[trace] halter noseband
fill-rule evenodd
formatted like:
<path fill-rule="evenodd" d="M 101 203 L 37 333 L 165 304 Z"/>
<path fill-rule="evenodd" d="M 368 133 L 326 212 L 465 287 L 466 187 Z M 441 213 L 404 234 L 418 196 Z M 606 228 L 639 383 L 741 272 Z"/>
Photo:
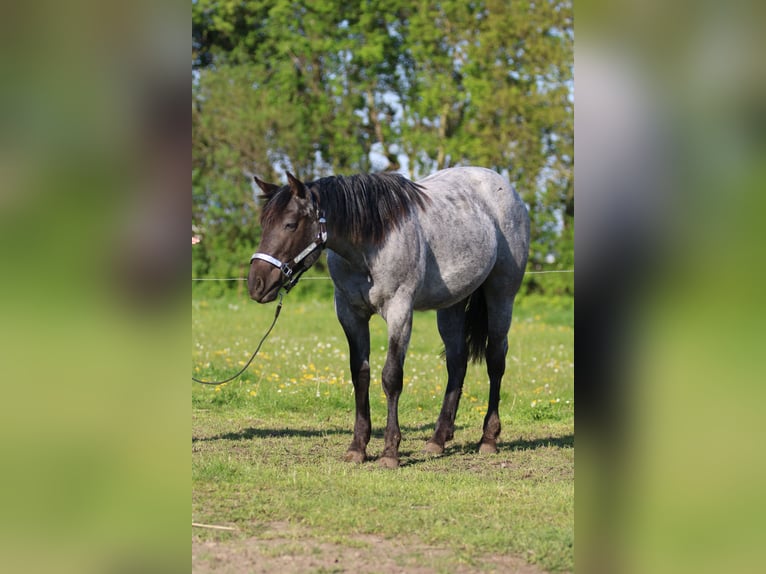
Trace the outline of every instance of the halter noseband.
<path fill-rule="evenodd" d="M 317 212 L 317 222 L 319 226 L 318 232 L 315 240 L 302 251 L 289 263 L 285 263 L 274 257 L 268 254 L 259 252 L 254 253 L 251 257 L 250 262 L 257 259 L 265 261 L 278 268 L 282 273 L 287 282 L 283 285 L 286 293 L 296 285 L 300 277 L 309 267 L 297 267 L 305 259 L 315 251 L 324 248 L 327 238 L 326 220 L 321 212 Z"/>

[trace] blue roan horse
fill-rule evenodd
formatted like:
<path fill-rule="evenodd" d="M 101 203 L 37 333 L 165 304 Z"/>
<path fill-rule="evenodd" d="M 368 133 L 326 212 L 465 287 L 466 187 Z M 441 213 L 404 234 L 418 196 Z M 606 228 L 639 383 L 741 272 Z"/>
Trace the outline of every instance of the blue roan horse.
<path fill-rule="evenodd" d="M 262 214 L 262 243 L 251 261 L 247 285 L 252 299 L 264 303 L 275 300 L 281 287 L 292 287 L 301 273 L 317 260 L 323 247 L 328 250 L 328 265 L 335 288 L 335 310 L 348 340 L 356 406 L 353 438 L 344 459 L 360 463 L 367 458 L 366 448 L 371 435 L 369 396 L 370 374 L 370 317 L 377 312 L 387 321 L 388 350 L 381 381 L 389 405 L 381 465 L 398 467 L 401 435 L 398 418 L 398 401 L 403 385 L 403 367 L 410 337 L 414 310 L 437 309 L 438 328 L 445 345 L 448 380 L 442 408 L 432 437 L 425 443 L 426 452 L 440 454 L 454 433 L 454 424 L 468 361 L 486 359 L 490 384 L 489 401 L 478 451 L 485 453 L 497 452 L 496 442 L 501 430 L 498 408 L 514 299 L 523 277 L 528 255 L 529 223 L 527 208 L 508 181 L 492 170 L 474 167 L 444 169 L 414 184 L 399 174 L 356 175 L 348 177 L 327 177 L 306 184 L 287 173 L 289 184 L 282 187 L 255 179 L 267 198 Z"/>

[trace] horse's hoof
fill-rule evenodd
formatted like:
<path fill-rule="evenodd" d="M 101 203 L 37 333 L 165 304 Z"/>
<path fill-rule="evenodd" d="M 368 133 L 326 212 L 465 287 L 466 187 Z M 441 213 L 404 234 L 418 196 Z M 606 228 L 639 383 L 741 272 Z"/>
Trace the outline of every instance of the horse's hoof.
<path fill-rule="evenodd" d="M 399 467 L 399 460 L 396 458 L 385 456 L 379 460 L 379 463 L 382 467 L 390 469 L 395 469 Z"/>
<path fill-rule="evenodd" d="M 362 463 L 365 461 L 366 457 L 365 453 L 363 452 L 352 450 L 348 450 L 343 458 L 347 462 L 358 463 Z"/>
<path fill-rule="evenodd" d="M 479 447 L 479 454 L 497 454 L 498 450 L 495 443 L 482 442 Z"/>
<path fill-rule="evenodd" d="M 444 451 L 444 446 L 438 444 L 432 441 L 428 441 L 425 445 L 424 450 L 426 453 L 434 455 L 441 455 Z"/>

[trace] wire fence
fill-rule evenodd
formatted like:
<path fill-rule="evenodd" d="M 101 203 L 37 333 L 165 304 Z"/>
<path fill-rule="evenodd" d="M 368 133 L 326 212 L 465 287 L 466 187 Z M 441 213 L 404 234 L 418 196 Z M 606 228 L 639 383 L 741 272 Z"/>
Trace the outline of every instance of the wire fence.
<path fill-rule="evenodd" d="M 232 277 L 228 278 L 192 278 L 192 281 L 246 281 L 248 278 L 240 277 Z M 574 269 L 569 270 L 554 270 L 532 271 L 527 271 L 524 275 L 544 274 L 567 273 L 574 273 Z M 332 280 L 329 276 L 325 277 L 303 277 L 300 281 L 319 280 Z"/>

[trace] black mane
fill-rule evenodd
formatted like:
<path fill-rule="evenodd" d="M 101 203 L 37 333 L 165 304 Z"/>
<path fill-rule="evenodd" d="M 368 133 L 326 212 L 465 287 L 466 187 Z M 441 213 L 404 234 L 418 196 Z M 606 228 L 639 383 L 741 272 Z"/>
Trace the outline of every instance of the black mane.
<path fill-rule="evenodd" d="M 309 189 L 318 193 L 320 208 L 326 212 L 329 227 L 345 235 L 354 243 L 367 241 L 377 244 L 383 241 L 390 230 L 398 226 L 411 214 L 415 207 L 424 208 L 427 200 L 422 187 L 399 174 L 391 173 L 353 175 L 348 177 L 338 176 L 322 178 L 308 185 Z"/>
<path fill-rule="evenodd" d="M 380 244 L 391 230 L 397 227 L 417 208 L 424 209 L 429 200 L 421 186 L 396 173 L 381 173 L 327 177 L 305 184 L 310 193 L 314 194 L 318 201 L 319 207 L 325 213 L 328 227 L 331 233 L 346 236 L 352 242 L 357 244 L 365 242 Z M 262 216 L 262 221 L 271 220 L 286 207 L 290 197 L 289 188 L 285 187 L 272 198 L 265 207 Z"/>

